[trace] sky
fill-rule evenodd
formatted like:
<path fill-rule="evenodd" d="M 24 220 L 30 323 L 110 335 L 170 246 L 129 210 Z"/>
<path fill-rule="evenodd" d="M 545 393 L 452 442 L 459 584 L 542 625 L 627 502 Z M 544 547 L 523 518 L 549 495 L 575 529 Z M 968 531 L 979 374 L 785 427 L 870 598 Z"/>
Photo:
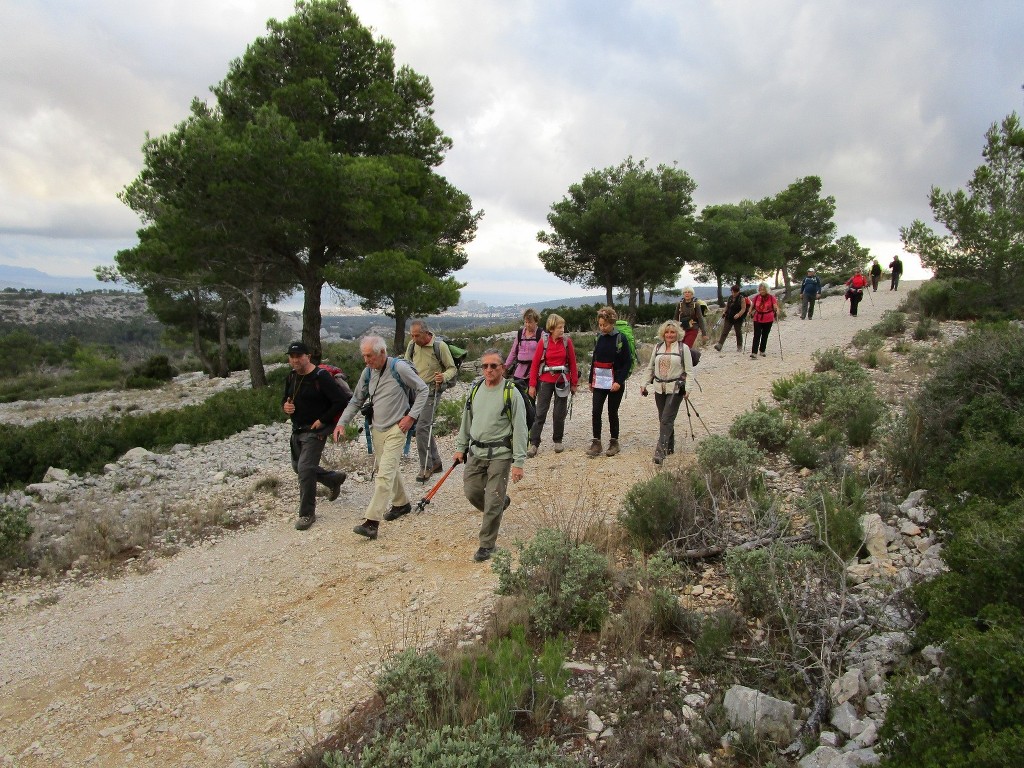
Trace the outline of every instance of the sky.
<path fill-rule="evenodd" d="M 919 218 L 932 225 L 928 190 L 964 188 L 981 159 L 985 130 L 1012 112 L 1024 112 L 1024 1 L 1010 0 L 620 0 L 349 0 L 364 24 L 396 45 L 396 60 L 431 79 L 436 122 L 455 144 L 438 170 L 485 212 L 465 268 L 458 273 L 466 297 L 507 304 L 580 295 L 586 292 L 546 273 L 537 257 L 550 208 L 590 171 L 617 165 L 630 156 L 652 165 L 675 164 L 695 179 L 695 207 L 767 198 L 807 174 L 821 176 L 824 194 L 835 196 L 837 235 L 852 235 L 885 265 L 898 253 L 907 263 L 906 279 L 929 276 L 900 245 L 898 229 Z M 88 275 L 137 242 L 138 219 L 116 196 L 140 172 L 145 135 L 160 136 L 186 118 L 192 98 L 212 100 L 210 90 L 253 40 L 265 33 L 267 19 L 292 16 L 295 4 L 286 0 L 88 0 L 0 0 L 0 264 L 35 268 L 53 275 Z"/>

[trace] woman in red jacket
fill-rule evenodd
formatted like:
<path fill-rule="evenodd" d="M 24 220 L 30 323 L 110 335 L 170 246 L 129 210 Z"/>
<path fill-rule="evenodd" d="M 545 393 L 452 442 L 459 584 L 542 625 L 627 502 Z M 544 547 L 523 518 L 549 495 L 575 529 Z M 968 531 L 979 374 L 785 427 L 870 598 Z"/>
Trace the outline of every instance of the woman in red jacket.
<path fill-rule="evenodd" d="M 862 270 L 858 268 L 855 273 L 846 283 L 848 287 L 846 294 L 846 298 L 850 300 L 850 315 L 856 317 L 858 313 L 858 306 L 863 296 L 863 290 L 869 282 L 864 276 Z"/>
<path fill-rule="evenodd" d="M 536 398 L 536 418 L 530 434 L 530 444 L 527 450 L 527 457 L 536 457 L 541 439 L 541 435 L 552 399 L 554 399 L 553 422 L 553 446 L 556 453 L 563 451 L 562 442 L 569 395 L 576 392 L 578 384 L 578 373 L 575 351 L 571 339 L 565 335 L 565 320 L 560 316 L 553 313 L 548 316 L 546 323 L 547 332 L 537 344 L 529 375 L 529 395 Z"/>
<path fill-rule="evenodd" d="M 752 347 L 750 358 L 755 359 L 759 353 L 762 358 L 766 356 L 767 339 L 773 324 L 776 319 L 779 308 L 778 302 L 775 296 L 769 292 L 768 285 L 764 281 L 758 285 L 758 292 L 751 299 L 751 310 L 754 326 Z"/>

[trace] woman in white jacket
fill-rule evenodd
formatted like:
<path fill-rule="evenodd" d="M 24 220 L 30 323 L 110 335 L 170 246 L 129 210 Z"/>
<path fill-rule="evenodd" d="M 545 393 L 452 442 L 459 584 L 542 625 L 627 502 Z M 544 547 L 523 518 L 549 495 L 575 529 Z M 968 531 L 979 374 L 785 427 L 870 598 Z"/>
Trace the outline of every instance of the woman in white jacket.
<path fill-rule="evenodd" d="M 656 345 L 649 364 L 646 382 L 641 388 L 641 395 L 647 396 L 649 385 L 654 391 L 660 426 L 659 438 L 653 457 L 654 464 L 661 464 L 666 455 L 674 454 L 674 424 L 681 402 L 689 395 L 692 370 L 691 350 L 682 340 L 684 332 L 675 320 L 668 320 L 659 327 L 657 335 L 661 341 Z"/>

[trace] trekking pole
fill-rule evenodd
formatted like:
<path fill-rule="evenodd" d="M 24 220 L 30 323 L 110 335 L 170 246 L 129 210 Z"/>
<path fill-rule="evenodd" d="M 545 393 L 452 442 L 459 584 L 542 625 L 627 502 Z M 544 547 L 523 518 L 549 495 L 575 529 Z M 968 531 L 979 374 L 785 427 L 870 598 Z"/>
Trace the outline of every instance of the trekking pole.
<path fill-rule="evenodd" d="M 778 338 L 780 347 L 780 359 L 784 361 L 783 348 L 781 336 L 781 319 L 776 325 L 778 326 L 777 333 Z"/>
<path fill-rule="evenodd" d="M 696 415 L 698 419 L 702 425 L 705 429 L 709 436 L 711 435 L 710 431 L 707 427 L 696 408 L 694 405 L 690 404 L 689 400 L 687 400 L 688 414 L 691 407 L 692 407 L 694 415 Z"/>
<path fill-rule="evenodd" d="M 453 461 L 452 465 L 438 481 L 424 496 L 417 505 L 416 510 L 419 513 L 423 512 L 441 486 L 459 463 L 459 461 Z"/>
<path fill-rule="evenodd" d="M 690 409 L 689 401 L 684 397 L 684 401 L 688 420 L 690 433 L 691 437 L 691 441 L 695 441 L 695 436 L 693 431 L 691 414 Z"/>
<path fill-rule="evenodd" d="M 873 302 L 872 291 L 863 291 L 866 292 L 869 297 L 870 302 L 873 307 Z"/>
<path fill-rule="evenodd" d="M 424 463 L 421 469 L 421 474 L 426 474 L 428 465 L 430 462 L 430 449 L 434 424 L 436 420 L 436 415 L 437 399 L 440 393 L 441 385 L 435 385 L 434 401 L 432 411 L 432 417 L 429 429 L 428 434 Z"/>

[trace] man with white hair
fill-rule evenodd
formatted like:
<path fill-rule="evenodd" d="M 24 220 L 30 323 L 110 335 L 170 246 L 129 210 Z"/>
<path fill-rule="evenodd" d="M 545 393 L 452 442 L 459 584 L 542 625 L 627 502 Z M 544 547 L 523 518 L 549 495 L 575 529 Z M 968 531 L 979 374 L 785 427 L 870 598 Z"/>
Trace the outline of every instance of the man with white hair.
<path fill-rule="evenodd" d="M 427 401 L 428 387 L 407 360 L 387 356 L 386 342 L 379 336 L 367 336 L 360 342 L 360 350 L 366 366 L 357 383 L 352 398 L 342 414 L 334 433 L 336 442 L 343 436 L 346 425 L 360 412 L 371 424 L 375 461 L 375 488 L 367 509 L 364 522 L 354 528 L 354 532 L 371 540 L 377 539 L 380 520 L 393 521 L 411 511 L 411 505 L 400 476 L 400 459 L 407 433 L 417 421 Z"/>
<path fill-rule="evenodd" d="M 814 306 L 822 288 L 820 280 L 816 275 L 815 269 L 811 268 L 807 270 L 807 275 L 803 280 L 800 293 L 801 297 L 801 319 L 813 319 Z"/>

